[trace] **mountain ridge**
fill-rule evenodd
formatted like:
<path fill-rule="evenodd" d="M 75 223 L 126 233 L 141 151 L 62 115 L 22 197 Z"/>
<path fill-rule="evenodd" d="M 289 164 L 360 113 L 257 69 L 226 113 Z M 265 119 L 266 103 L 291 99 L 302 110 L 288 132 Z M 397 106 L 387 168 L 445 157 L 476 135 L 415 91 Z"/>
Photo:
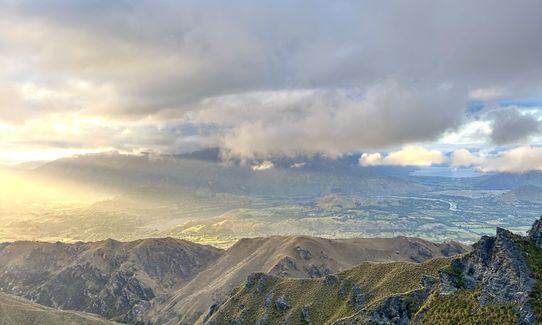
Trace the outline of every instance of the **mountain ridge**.
<path fill-rule="evenodd" d="M 526 236 L 521 236 L 499 227 L 495 236 L 484 236 L 473 246 L 473 250 L 457 257 L 434 259 L 417 265 L 402 262 L 382 263 L 363 263 L 349 270 L 326 276 L 323 280 L 310 280 L 282 279 L 263 273 L 254 273 L 223 303 L 211 309 L 205 319 L 206 325 L 239 324 L 272 324 L 286 322 L 290 324 L 318 324 L 322 323 L 339 325 L 358 324 L 469 324 L 491 323 L 508 324 L 537 324 L 542 318 L 542 216 L 533 225 Z M 374 287 L 376 283 L 387 284 L 375 292 Z M 401 272 L 412 267 L 418 271 L 409 273 Z"/>
<path fill-rule="evenodd" d="M 405 237 L 381 238 L 329 239 L 305 236 L 273 236 L 262 238 L 248 238 L 240 240 L 226 251 L 213 265 L 199 274 L 187 285 L 175 292 L 165 304 L 155 306 L 150 315 L 152 321 L 161 324 L 186 324 L 201 323 L 208 307 L 220 302 L 231 292 L 246 279 L 251 272 L 262 272 L 288 278 L 317 278 L 350 268 L 364 261 L 404 261 L 421 262 L 437 256 L 448 256 L 467 251 L 467 246 L 456 243 L 435 244 L 422 239 Z"/>

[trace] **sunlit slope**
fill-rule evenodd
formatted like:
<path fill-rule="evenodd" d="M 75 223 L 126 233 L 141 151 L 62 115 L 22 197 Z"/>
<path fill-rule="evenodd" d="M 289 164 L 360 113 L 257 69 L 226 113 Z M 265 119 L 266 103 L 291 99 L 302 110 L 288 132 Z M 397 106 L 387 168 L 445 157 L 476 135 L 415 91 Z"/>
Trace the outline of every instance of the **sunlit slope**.
<path fill-rule="evenodd" d="M 497 227 L 496 237 L 484 236 L 473 246 L 473 251 L 456 257 L 435 259 L 421 264 L 414 264 L 406 262 L 382 263 L 364 263 L 349 270 L 317 280 L 301 279 L 286 279 L 262 273 L 253 273 L 225 302 L 210 309 L 206 319 L 208 325 L 257 323 L 262 324 L 331 324 L 338 325 L 361 324 L 414 324 L 441 325 L 500 324 L 504 325 L 523 324 L 540 324 L 542 317 L 542 217 L 533 224 L 526 237 Z"/>
<path fill-rule="evenodd" d="M 92 314 L 63 311 L 46 307 L 41 305 L 36 304 L 22 298 L 15 297 L 0 293 L 0 325 L 23 325 L 27 324 L 54 325 L 113 325 L 118 323 L 106 320 Z"/>
<path fill-rule="evenodd" d="M 229 324 L 233 321 L 241 319 L 243 323 L 252 324 L 265 319 L 264 324 L 278 324 L 286 321 L 290 324 L 307 324 L 308 319 L 314 324 L 331 324 L 335 321 L 354 315 L 360 307 L 369 308 L 389 295 L 398 295 L 422 289 L 422 278 L 427 277 L 438 278 L 438 272 L 449 265 L 451 258 L 439 258 L 420 264 L 404 262 L 384 263 L 364 263 L 350 270 L 320 279 L 285 279 L 260 273 L 251 275 L 246 281 L 226 303 L 220 307 L 219 311 L 208 320 L 207 324 Z"/>
<path fill-rule="evenodd" d="M 266 238 L 243 239 L 230 248 L 211 266 L 199 274 L 185 286 L 177 291 L 171 300 L 158 307 L 151 319 L 159 323 L 170 323 L 193 324 L 197 319 L 201 322 L 210 305 L 223 300 L 253 272 L 264 272 L 285 277 L 302 278 L 316 278 L 351 268 L 364 261 L 400 261 L 421 262 L 436 257 L 448 256 L 464 252 L 467 248 L 456 243 L 435 244 L 421 239 L 407 237 L 364 239 L 359 238 L 349 239 L 329 239 L 301 236 L 274 236 Z"/>

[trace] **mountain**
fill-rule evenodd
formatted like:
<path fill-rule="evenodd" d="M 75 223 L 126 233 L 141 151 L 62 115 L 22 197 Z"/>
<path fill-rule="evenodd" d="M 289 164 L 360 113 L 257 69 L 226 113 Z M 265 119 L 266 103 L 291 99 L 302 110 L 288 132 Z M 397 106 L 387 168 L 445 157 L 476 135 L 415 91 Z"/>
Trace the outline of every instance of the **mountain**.
<path fill-rule="evenodd" d="M 495 237 L 484 236 L 473 247 L 473 252 L 450 258 L 438 258 L 419 264 L 404 262 L 382 263 L 363 263 L 351 269 L 319 279 L 287 279 L 263 273 L 252 273 L 236 291 L 222 304 L 213 306 L 205 318 L 205 323 L 210 325 L 231 324 L 333 324 L 337 325 L 356 324 L 539 324 L 542 319 L 542 217 L 536 221 L 526 237 L 498 228 Z"/>
<path fill-rule="evenodd" d="M 105 320 L 97 316 L 85 313 L 62 311 L 37 304 L 21 298 L 0 293 L 0 325 L 20 325 L 29 324 L 52 325 L 109 325 L 120 324 L 114 322 Z"/>
<path fill-rule="evenodd" d="M 156 296 L 180 288 L 223 254 L 222 250 L 209 246 L 199 245 L 191 242 L 169 238 L 139 240 L 131 242 L 121 242 L 110 240 L 91 243 L 78 243 L 72 244 L 36 242 L 17 242 L 0 244 L 0 291 L 24 297 L 40 304 L 56 308 L 89 312 L 101 315 L 109 319 L 126 322 L 135 321 Z"/>
<path fill-rule="evenodd" d="M 531 185 L 523 185 L 507 192 L 502 194 L 501 198 L 507 201 L 526 201 L 536 203 L 542 203 L 542 187 L 535 186 Z"/>
<path fill-rule="evenodd" d="M 286 278 L 317 278 L 350 268 L 364 261 L 384 262 L 397 261 L 422 262 L 435 257 L 449 256 L 465 252 L 468 248 L 457 243 L 435 244 L 421 239 L 402 237 L 393 238 L 351 239 L 329 239 L 301 236 L 288 237 L 275 236 L 264 238 L 242 239 L 226 251 L 213 265 L 201 272 L 185 286 L 177 291 L 161 305 L 154 306 L 154 312 L 149 316 L 155 324 L 186 324 L 201 323 L 209 307 L 223 300 L 253 272 L 261 272 Z"/>
<path fill-rule="evenodd" d="M 501 173 L 489 176 L 480 177 L 481 181 L 477 182 L 475 186 L 480 189 L 493 190 L 508 190 L 523 186 L 531 185 L 534 186 L 542 187 L 542 172 L 534 171 L 533 172 L 517 173 Z"/>
<path fill-rule="evenodd" d="M 273 167 L 265 170 L 254 170 L 254 163 L 228 162 L 221 161 L 215 152 L 204 151 L 175 156 L 150 154 L 132 155 L 125 155 L 113 152 L 83 155 L 60 159 L 46 164 L 33 170 L 32 174 L 52 179 L 66 180 L 100 190 L 115 193 L 123 192 L 135 188 L 165 186 L 176 187 L 195 192 L 204 190 L 214 193 L 229 193 L 233 194 L 269 197 L 303 197 L 324 195 L 332 193 L 393 194 L 413 193 L 428 190 L 427 186 L 389 175 L 381 169 L 371 168 L 361 168 L 357 162 L 350 157 L 338 160 L 319 158 L 314 158 L 301 161 L 280 160 L 272 162 Z"/>

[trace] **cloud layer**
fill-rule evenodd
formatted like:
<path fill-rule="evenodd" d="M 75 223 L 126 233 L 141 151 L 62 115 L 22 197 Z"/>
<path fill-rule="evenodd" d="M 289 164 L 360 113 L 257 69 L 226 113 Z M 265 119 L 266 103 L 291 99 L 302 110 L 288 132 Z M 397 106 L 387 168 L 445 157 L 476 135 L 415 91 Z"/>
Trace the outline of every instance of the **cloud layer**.
<path fill-rule="evenodd" d="M 403 166 L 411 166 L 426 167 L 443 163 L 446 159 L 444 155 L 438 150 L 429 150 L 422 147 L 414 146 L 406 146 L 400 150 L 392 152 L 386 155 L 382 155 L 381 153 L 363 153 L 361 156 L 359 161 L 360 165 L 365 167 L 370 166 L 390 165 Z"/>
<path fill-rule="evenodd" d="M 0 76 L 0 152 L 39 150 L 97 150 L 101 148 L 128 150 L 153 149 L 166 152 L 186 151 L 201 146 L 221 146 L 225 157 L 262 160 L 276 155 L 321 154 L 333 157 L 352 151 L 384 151 L 422 141 L 448 145 L 442 138 L 486 146 L 523 145 L 540 139 L 539 107 L 527 112 L 520 108 L 501 107 L 498 100 L 538 96 L 542 93 L 542 2 L 535 0 L 508 1 L 504 0 L 458 1 L 431 0 L 409 1 L 259 1 L 237 0 L 223 4 L 204 1 L 80 1 L 0 0 L 0 63 L 4 68 Z M 464 110 L 473 99 L 490 108 L 474 112 Z"/>
<path fill-rule="evenodd" d="M 457 167 L 474 167 L 483 172 L 502 172 L 521 173 L 531 171 L 542 171 L 542 147 L 523 146 L 501 152 L 496 155 L 479 155 L 473 154 L 466 149 L 462 149 L 454 152 L 452 156 L 452 166 Z"/>

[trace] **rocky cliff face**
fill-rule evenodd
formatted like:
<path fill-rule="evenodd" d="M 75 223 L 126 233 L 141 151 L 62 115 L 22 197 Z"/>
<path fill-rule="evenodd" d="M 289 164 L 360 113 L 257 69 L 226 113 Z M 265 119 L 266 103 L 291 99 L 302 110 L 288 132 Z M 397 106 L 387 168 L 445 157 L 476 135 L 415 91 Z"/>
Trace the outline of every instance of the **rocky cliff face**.
<path fill-rule="evenodd" d="M 213 247 L 200 245 L 185 241 L 170 238 L 140 240 L 126 243 L 109 240 L 93 243 L 62 244 L 58 243 L 18 242 L 0 245 L 0 291 L 24 297 L 44 305 L 57 308 L 95 313 L 117 321 L 130 322 L 136 321 L 149 306 L 152 299 L 158 295 L 179 288 L 215 260 L 222 255 L 222 251 Z"/>
<path fill-rule="evenodd" d="M 533 308 L 529 301 L 529 295 L 536 281 L 518 242 L 522 238 L 504 229 L 497 228 L 496 237 L 485 236 L 475 244 L 473 252 L 453 262 L 448 270 L 441 272 L 440 277 L 440 295 L 449 295 L 460 289 L 480 289 L 479 301 L 482 306 L 496 303 L 513 304 L 519 307 L 520 324 L 533 324 L 535 320 Z M 541 219 L 536 222 L 528 235 L 534 238 L 540 234 L 540 225 Z"/>
<path fill-rule="evenodd" d="M 531 228 L 528 232 L 528 236 L 533 239 L 538 247 L 542 248 L 542 216 L 537 220 L 536 220 Z"/>
<path fill-rule="evenodd" d="M 482 323 L 501 324 L 539 324 L 542 314 L 542 251 L 540 245 L 542 234 L 542 217 L 534 223 L 527 237 L 514 234 L 507 230 L 498 228 L 494 237 L 484 236 L 474 245 L 472 251 L 459 257 L 443 260 L 440 268 L 430 271 L 430 267 L 436 260 L 424 263 L 424 267 L 416 270 L 410 262 L 392 267 L 380 263 L 378 272 L 375 265 L 368 264 L 334 275 L 328 275 L 321 282 L 305 280 L 301 282 L 282 280 L 260 274 L 251 275 L 243 288 L 222 305 L 215 306 L 207 318 L 209 324 L 219 325 L 234 321 L 240 324 L 249 324 L 254 314 L 265 316 L 257 319 L 260 324 L 273 324 L 302 317 L 305 323 L 331 323 L 335 325 L 374 324 L 456 324 L 467 320 L 474 324 Z M 349 297 L 358 297 L 355 303 L 345 296 L 341 296 L 341 292 L 347 292 Z M 342 284 L 349 282 L 348 291 L 341 290 Z M 412 268 L 407 273 L 399 273 L 406 268 Z"/>

